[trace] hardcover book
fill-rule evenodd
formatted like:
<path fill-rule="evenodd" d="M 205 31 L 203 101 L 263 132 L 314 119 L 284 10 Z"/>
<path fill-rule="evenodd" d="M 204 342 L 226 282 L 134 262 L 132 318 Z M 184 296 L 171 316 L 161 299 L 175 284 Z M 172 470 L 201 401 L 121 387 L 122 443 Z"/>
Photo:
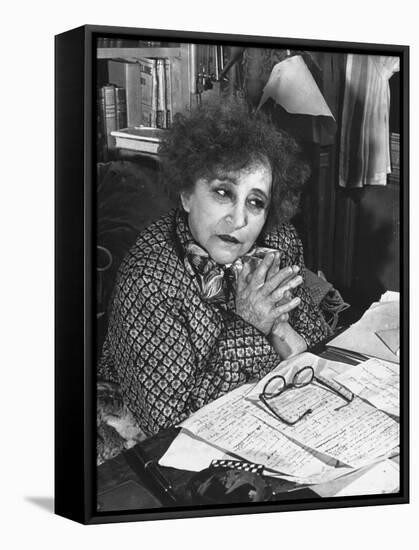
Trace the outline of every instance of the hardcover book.
<path fill-rule="evenodd" d="M 140 64 L 121 60 L 109 60 L 108 65 L 109 77 L 109 81 L 117 86 L 125 88 L 126 92 L 127 118 L 127 122 L 124 126 L 139 126 L 141 123 L 141 95 L 140 72 Z"/>

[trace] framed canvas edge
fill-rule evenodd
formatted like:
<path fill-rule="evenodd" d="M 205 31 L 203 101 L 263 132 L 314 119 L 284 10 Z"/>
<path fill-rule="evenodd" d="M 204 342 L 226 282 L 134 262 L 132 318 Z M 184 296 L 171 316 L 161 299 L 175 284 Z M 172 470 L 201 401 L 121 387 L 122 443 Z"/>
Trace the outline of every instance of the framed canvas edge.
<path fill-rule="evenodd" d="M 85 46 L 83 29 L 78 29 L 55 38 L 55 397 L 55 469 L 54 474 L 55 494 L 54 513 L 85 523 L 85 466 L 84 462 L 86 425 L 85 416 L 86 391 L 84 378 L 86 370 L 84 353 L 85 347 L 85 309 L 84 305 L 85 291 L 85 238 L 84 215 L 86 185 L 84 167 L 86 154 L 84 133 L 85 119 L 84 95 L 86 87 L 84 69 Z"/>
<path fill-rule="evenodd" d="M 392 53 L 400 56 L 402 67 L 401 119 L 403 126 L 403 157 L 401 195 L 401 261 L 402 301 L 401 320 L 403 344 L 402 359 L 408 366 L 409 352 L 409 291 L 409 257 L 408 192 L 409 168 L 409 45 L 378 44 L 238 35 L 124 27 L 85 25 L 56 36 L 56 167 L 55 173 L 56 213 L 55 223 L 56 277 L 56 343 L 55 390 L 56 446 L 68 448 L 69 435 L 61 432 L 64 415 L 68 426 L 68 418 L 76 416 L 78 423 L 72 430 L 72 449 L 66 457 L 55 451 L 56 462 L 55 477 L 56 502 L 55 513 L 84 524 L 88 524 L 244 514 L 398 504 L 409 503 L 409 373 L 407 368 L 401 379 L 401 423 L 402 427 L 401 440 L 402 453 L 400 476 L 400 491 L 396 494 L 332 498 L 309 501 L 268 503 L 237 506 L 196 507 L 128 512 L 96 513 L 95 508 L 95 484 L 94 437 L 95 432 L 94 365 L 94 283 L 93 279 L 94 209 L 95 178 L 93 162 L 93 122 L 94 88 L 93 84 L 94 36 L 107 34 L 164 37 L 190 42 L 206 40 L 263 45 L 290 45 L 315 50 L 333 50 L 357 53 Z M 69 99 L 69 91 L 61 89 L 57 82 L 58 63 L 57 58 L 57 42 L 71 35 L 70 42 L 77 36 L 84 43 L 78 53 L 83 70 L 80 84 L 83 98 L 82 116 L 77 120 L 75 134 L 83 136 L 82 154 L 72 156 L 75 170 L 62 174 L 59 166 L 61 133 L 59 108 L 57 98 Z M 82 226 L 82 238 L 78 241 L 82 252 L 70 271 L 81 284 L 82 310 L 80 315 L 80 301 L 73 305 L 70 314 L 64 315 L 57 298 L 64 283 L 62 272 L 66 259 L 60 245 L 74 235 L 69 228 L 61 227 L 59 217 L 69 207 L 61 204 L 59 196 L 63 189 L 74 183 L 74 173 L 82 182 L 82 207 L 72 188 L 72 199 L 79 205 L 71 219 Z M 60 356 L 65 330 L 78 322 L 83 325 L 83 334 L 73 346 L 74 352 L 84 359 L 78 364 L 71 363 L 71 359 Z M 64 391 L 59 382 L 64 370 L 66 382 Z M 67 491 L 70 486 L 72 493 L 64 499 L 63 491 Z M 67 132 L 67 142 L 76 137 Z M 70 401 L 64 397 L 70 392 L 74 398 Z M 82 477 L 73 472 L 79 472 L 82 463 Z M 65 55 L 74 56 L 70 48 Z M 82 410 L 82 422 L 78 415 Z M 64 411 L 63 398 L 67 407 Z"/>

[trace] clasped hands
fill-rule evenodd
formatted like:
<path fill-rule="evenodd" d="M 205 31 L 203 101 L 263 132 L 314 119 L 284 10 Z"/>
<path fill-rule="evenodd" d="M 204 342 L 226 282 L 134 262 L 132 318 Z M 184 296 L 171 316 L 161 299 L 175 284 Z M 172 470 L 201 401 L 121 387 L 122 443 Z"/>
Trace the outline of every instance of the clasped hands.
<path fill-rule="evenodd" d="M 292 328 L 288 322 L 290 312 L 300 304 L 300 298 L 292 296 L 292 291 L 300 285 L 303 280 L 298 266 L 290 266 L 280 269 L 280 263 L 281 257 L 279 252 L 267 254 L 252 273 L 250 263 L 245 263 L 237 280 L 236 301 L 236 313 L 246 321 L 270 338 L 274 347 L 282 359 L 289 357 L 305 350 L 306 346 L 304 339 Z"/>

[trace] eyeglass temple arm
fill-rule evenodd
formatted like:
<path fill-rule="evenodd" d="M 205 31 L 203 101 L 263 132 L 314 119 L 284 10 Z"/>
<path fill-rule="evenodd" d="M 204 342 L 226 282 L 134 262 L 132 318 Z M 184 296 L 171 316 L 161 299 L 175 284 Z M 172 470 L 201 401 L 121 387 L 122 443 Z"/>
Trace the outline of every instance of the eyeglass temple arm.
<path fill-rule="evenodd" d="M 321 384 L 335 392 L 347 401 L 350 402 L 354 399 L 354 395 L 352 392 L 335 381 L 330 379 L 327 379 L 319 374 L 315 374 L 314 379 Z"/>

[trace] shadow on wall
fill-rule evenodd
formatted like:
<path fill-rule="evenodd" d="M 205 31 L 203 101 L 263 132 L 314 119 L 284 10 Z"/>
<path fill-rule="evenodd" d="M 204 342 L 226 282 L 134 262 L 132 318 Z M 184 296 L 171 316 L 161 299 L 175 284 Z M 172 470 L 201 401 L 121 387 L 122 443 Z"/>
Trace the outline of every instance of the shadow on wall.
<path fill-rule="evenodd" d="M 353 291 L 361 300 L 368 304 L 378 299 L 387 290 L 399 291 L 400 279 L 400 250 L 399 187 L 389 185 L 385 187 L 369 187 L 362 190 L 360 201 L 356 236 L 353 275 Z"/>

